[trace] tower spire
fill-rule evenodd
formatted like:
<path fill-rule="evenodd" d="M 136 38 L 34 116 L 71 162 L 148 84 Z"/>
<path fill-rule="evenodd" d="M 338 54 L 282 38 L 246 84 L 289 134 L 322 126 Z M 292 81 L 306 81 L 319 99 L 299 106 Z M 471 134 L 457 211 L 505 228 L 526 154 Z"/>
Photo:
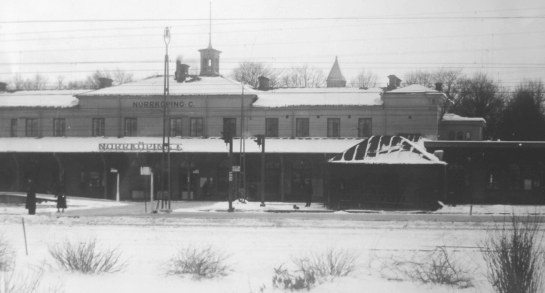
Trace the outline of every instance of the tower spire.
<path fill-rule="evenodd" d="M 212 5 L 210 0 L 209 5 L 209 48 L 212 48 L 211 41 L 211 37 L 212 21 L 212 14 L 211 9 L 212 11 Z"/>
<path fill-rule="evenodd" d="M 334 63 L 331 69 L 326 81 L 327 85 L 327 87 L 345 87 L 346 85 L 346 80 L 342 74 L 339 65 L 337 56 L 336 55 Z"/>
<path fill-rule="evenodd" d="M 209 44 L 208 48 L 198 50 L 201 54 L 201 65 L 200 76 L 219 76 L 219 63 L 220 55 L 221 51 L 212 48 L 211 38 L 212 22 L 212 12 L 211 14 L 212 6 L 212 1 L 210 1 L 209 28 Z"/>

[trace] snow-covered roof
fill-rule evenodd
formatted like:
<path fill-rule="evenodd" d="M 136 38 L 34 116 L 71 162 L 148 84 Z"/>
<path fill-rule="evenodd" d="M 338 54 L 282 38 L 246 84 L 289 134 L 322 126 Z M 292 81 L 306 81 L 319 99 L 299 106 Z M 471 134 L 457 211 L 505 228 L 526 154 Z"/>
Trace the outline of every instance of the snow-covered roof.
<path fill-rule="evenodd" d="M 240 95 L 242 92 L 242 86 L 239 82 L 220 76 L 214 77 L 200 76 L 191 82 L 189 77 L 186 82 L 179 83 L 170 75 L 169 86 L 169 95 Z M 136 96 L 155 96 L 164 94 L 164 76 L 160 76 L 138 81 L 105 88 L 86 93 L 79 96 L 121 96 L 125 95 Z M 254 90 L 245 86 L 244 90 L 245 94 L 255 94 Z"/>
<path fill-rule="evenodd" d="M 331 163 L 363 164 L 396 164 L 400 165 L 411 164 L 446 164 L 433 155 L 427 152 L 424 147 L 401 136 L 373 136 L 353 146 L 328 161 Z"/>
<path fill-rule="evenodd" d="M 416 84 L 413 84 L 406 87 L 395 89 L 387 92 L 390 93 L 439 93 L 439 92 L 433 89 L 428 88 L 424 86 Z"/>
<path fill-rule="evenodd" d="M 38 153 L 43 152 L 70 153 L 115 153 L 119 152 L 128 153 L 151 152 L 160 153 L 161 149 L 162 137 L 126 137 L 122 138 L 108 137 L 59 137 L 27 138 L 21 137 L 17 138 L 0 138 L 0 152 Z M 266 153 L 322 153 L 334 154 L 346 149 L 359 140 L 355 139 L 311 138 L 292 139 L 288 138 L 266 138 Z M 224 153 L 229 150 L 223 140 L 217 137 L 211 138 L 181 138 L 175 137 L 170 140 L 172 152 L 205 153 Z M 245 149 L 247 153 L 260 153 L 261 149 L 257 145 L 252 138 L 246 138 L 245 143 Z M 233 152 L 239 152 L 240 146 L 240 140 L 235 138 L 233 144 Z"/>
<path fill-rule="evenodd" d="M 36 91 L 26 91 L 8 92 L 0 93 L 0 107 L 40 107 L 63 108 L 67 108 L 77 106 L 79 102 L 75 95 L 90 91 L 88 90 L 38 90 Z"/>
<path fill-rule="evenodd" d="M 461 116 L 451 113 L 447 113 L 443 115 L 442 121 L 454 121 L 461 122 L 459 121 L 476 122 L 481 122 L 486 123 L 486 121 L 484 118 L 478 117 L 465 117 Z"/>
<path fill-rule="evenodd" d="M 279 107 L 302 106 L 342 106 L 346 105 L 355 106 L 376 106 L 384 104 L 381 98 L 382 90 L 376 89 L 365 90 L 354 88 L 288 88 L 284 89 L 277 89 L 258 93 L 258 98 L 253 104 L 254 107 Z"/>

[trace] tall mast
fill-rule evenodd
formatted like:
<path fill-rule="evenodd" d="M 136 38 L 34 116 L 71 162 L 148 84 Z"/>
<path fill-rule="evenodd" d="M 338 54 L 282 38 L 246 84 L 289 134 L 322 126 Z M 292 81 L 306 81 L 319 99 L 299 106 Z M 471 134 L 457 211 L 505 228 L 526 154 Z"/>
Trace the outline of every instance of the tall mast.
<path fill-rule="evenodd" d="M 209 3 L 210 8 L 209 6 L 209 48 L 212 48 L 211 41 L 211 36 L 212 20 L 212 15 L 211 11 L 212 7 L 211 0 Z"/>

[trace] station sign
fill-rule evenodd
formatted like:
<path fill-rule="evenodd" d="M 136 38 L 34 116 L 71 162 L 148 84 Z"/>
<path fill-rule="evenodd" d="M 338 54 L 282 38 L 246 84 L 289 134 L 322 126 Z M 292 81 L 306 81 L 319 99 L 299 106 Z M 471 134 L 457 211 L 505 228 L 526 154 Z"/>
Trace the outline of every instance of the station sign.
<path fill-rule="evenodd" d="M 136 143 L 99 143 L 98 146 L 99 151 L 104 152 L 156 152 L 163 151 L 163 144 L 159 143 L 149 143 L 140 142 Z M 176 152 L 182 151 L 182 144 L 174 144 L 170 143 L 170 144 L 164 146 L 164 149 L 169 151 Z"/>

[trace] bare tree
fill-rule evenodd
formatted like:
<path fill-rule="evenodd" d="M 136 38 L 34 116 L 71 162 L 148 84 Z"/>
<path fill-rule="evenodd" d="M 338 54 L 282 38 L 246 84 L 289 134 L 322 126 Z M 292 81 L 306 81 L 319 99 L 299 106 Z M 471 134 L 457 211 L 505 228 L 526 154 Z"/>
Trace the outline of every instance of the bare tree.
<path fill-rule="evenodd" d="M 404 86 L 412 85 L 413 84 L 417 84 L 431 88 L 434 84 L 434 80 L 433 73 L 429 71 L 425 71 L 417 70 L 415 71 L 407 72 L 404 77 L 404 80 L 402 84 Z"/>
<path fill-rule="evenodd" d="M 365 89 L 376 87 L 377 75 L 371 71 L 361 70 L 357 75 L 351 82 L 350 84 L 353 88 L 354 87 Z"/>
<path fill-rule="evenodd" d="M 312 67 L 310 67 L 306 64 L 300 67 L 293 68 L 287 73 L 283 75 L 280 79 L 280 87 L 299 88 L 311 88 L 322 87 L 325 85 L 326 79 L 324 74 L 322 70 Z"/>
<path fill-rule="evenodd" d="M 464 77 L 461 69 L 446 69 L 442 68 L 434 71 L 421 71 L 419 70 L 410 72 L 405 75 L 405 81 L 402 83 L 406 86 L 413 84 L 419 84 L 433 89 L 438 82 L 442 85 L 440 91 L 444 93 L 447 99 L 443 103 L 441 110 L 441 117 L 447 112 L 451 112 L 458 102 L 457 98 L 457 94 L 459 91 L 459 83 Z"/>
<path fill-rule="evenodd" d="M 231 75 L 237 81 L 245 83 L 249 85 L 254 88 L 256 88 L 259 86 L 259 82 L 258 77 L 263 76 L 269 78 L 269 86 L 273 88 L 277 86 L 278 82 L 278 73 L 274 70 L 268 66 L 262 63 L 245 61 L 245 62 L 240 63 L 238 67 L 234 69 Z"/>
<path fill-rule="evenodd" d="M 69 81 L 65 88 L 68 89 L 90 89 L 89 85 L 86 80 L 80 80 L 78 81 Z"/>
<path fill-rule="evenodd" d="M 117 69 L 112 72 L 113 80 L 116 85 L 118 85 L 131 82 L 133 81 L 133 74 L 125 72 L 125 71 L 118 69 Z"/>
<path fill-rule="evenodd" d="M 25 79 L 20 74 L 16 74 L 14 78 L 13 79 L 13 83 L 16 91 L 17 90 L 24 90 L 25 88 Z"/>
<path fill-rule="evenodd" d="M 62 90 L 65 86 L 64 85 L 64 81 L 65 77 L 61 75 L 57 76 L 57 88 L 58 90 Z"/>
<path fill-rule="evenodd" d="M 46 88 L 47 83 L 47 79 L 44 75 L 37 74 L 32 78 L 25 78 L 19 74 L 18 74 L 14 77 L 13 82 L 15 86 L 15 90 L 42 90 Z"/>
<path fill-rule="evenodd" d="M 452 108 L 453 112 L 459 115 L 467 117 L 481 117 L 485 119 L 487 123 L 484 137 L 492 139 L 497 137 L 498 127 L 505 104 L 506 98 L 504 95 L 504 90 L 484 73 L 478 73 L 470 78 L 463 78 L 458 83 L 458 93 L 456 94 L 455 103 Z"/>
<path fill-rule="evenodd" d="M 107 78 L 111 79 L 111 74 L 109 71 L 105 70 L 102 71 L 98 70 L 96 72 L 86 78 L 86 88 L 95 89 L 99 89 L 100 87 L 100 78 Z"/>
<path fill-rule="evenodd" d="M 36 74 L 33 79 L 30 83 L 31 85 L 31 89 L 36 90 L 42 90 L 46 88 L 48 78 L 44 76 L 39 74 Z"/>

